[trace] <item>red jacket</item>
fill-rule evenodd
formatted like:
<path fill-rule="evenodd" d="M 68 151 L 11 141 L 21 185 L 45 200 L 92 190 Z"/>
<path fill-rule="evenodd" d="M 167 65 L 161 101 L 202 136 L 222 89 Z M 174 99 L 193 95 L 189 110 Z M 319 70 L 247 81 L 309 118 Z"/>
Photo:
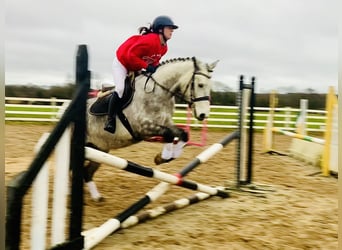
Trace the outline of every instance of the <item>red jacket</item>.
<path fill-rule="evenodd" d="M 168 48 L 166 44 L 164 45 L 161 44 L 159 35 L 155 33 L 150 33 L 143 35 L 136 35 L 132 36 L 125 41 L 122 45 L 120 45 L 116 52 L 117 59 L 125 66 L 128 71 L 137 71 L 145 68 L 150 64 L 157 66 L 162 56 L 167 52 Z"/>

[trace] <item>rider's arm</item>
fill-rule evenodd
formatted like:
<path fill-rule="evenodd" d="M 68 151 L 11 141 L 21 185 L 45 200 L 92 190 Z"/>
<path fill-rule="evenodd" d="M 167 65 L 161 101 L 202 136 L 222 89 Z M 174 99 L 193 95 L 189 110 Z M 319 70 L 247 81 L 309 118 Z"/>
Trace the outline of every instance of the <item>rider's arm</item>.
<path fill-rule="evenodd" d="M 149 64 L 156 66 L 158 65 L 161 57 L 165 54 L 167 50 L 167 46 L 162 46 L 160 43 L 159 36 L 155 35 L 156 34 L 150 35 L 144 35 L 139 38 L 129 49 L 126 54 L 127 58 L 130 62 L 131 66 L 136 67 L 136 70 L 145 69 L 147 68 Z"/>

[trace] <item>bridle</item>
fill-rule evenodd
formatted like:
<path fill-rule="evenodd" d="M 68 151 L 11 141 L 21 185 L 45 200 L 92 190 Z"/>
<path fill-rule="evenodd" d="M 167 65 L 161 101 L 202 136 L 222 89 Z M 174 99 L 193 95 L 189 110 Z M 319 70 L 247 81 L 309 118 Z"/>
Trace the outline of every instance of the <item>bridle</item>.
<path fill-rule="evenodd" d="M 145 83 L 144 89 L 146 92 L 146 86 L 149 79 L 153 80 L 154 84 L 158 86 L 164 90 L 172 95 L 177 97 L 188 104 L 190 108 L 195 102 L 205 101 L 209 101 L 210 100 L 210 96 L 206 96 L 196 97 L 195 94 L 195 77 L 196 75 L 200 75 L 205 77 L 209 79 L 211 78 L 211 76 L 202 72 L 200 72 L 196 62 L 196 59 L 197 58 L 193 57 L 191 58 L 194 64 L 194 70 L 193 74 L 191 78 L 187 84 L 185 89 L 182 93 L 174 92 L 159 83 L 153 78 L 152 74 L 149 74 Z M 186 100 L 185 95 L 185 94 L 188 90 L 190 86 L 190 100 Z M 155 88 L 155 86 L 154 85 L 151 92 L 153 92 Z"/>

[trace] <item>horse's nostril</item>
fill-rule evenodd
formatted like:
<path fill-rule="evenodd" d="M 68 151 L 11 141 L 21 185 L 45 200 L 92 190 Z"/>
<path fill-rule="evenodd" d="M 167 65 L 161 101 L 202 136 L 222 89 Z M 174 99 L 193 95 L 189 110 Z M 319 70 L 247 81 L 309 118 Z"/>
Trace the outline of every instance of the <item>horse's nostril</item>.
<path fill-rule="evenodd" d="M 198 118 L 200 119 L 198 120 L 202 120 L 201 121 L 205 119 L 205 114 L 203 113 L 201 113 Z"/>

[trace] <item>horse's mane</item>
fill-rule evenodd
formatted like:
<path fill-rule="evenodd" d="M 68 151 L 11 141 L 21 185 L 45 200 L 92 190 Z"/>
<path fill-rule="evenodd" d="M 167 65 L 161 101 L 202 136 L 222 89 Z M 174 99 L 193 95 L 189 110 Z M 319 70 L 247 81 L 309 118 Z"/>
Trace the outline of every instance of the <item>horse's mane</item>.
<path fill-rule="evenodd" d="M 163 61 L 159 64 L 161 66 L 167 64 L 176 62 L 185 61 L 193 60 L 194 59 L 190 57 L 182 58 L 178 57 L 180 58 L 174 58 Z"/>
<path fill-rule="evenodd" d="M 195 58 L 197 57 L 186 57 L 182 58 L 180 57 L 178 58 L 174 58 L 163 61 L 158 65 L 161 66 L 167 65 L 171 63 L 181 62 L 192 61 L 193 61 L 195 68 L 197 71 L 199 68 L 200 62 Z"/>

